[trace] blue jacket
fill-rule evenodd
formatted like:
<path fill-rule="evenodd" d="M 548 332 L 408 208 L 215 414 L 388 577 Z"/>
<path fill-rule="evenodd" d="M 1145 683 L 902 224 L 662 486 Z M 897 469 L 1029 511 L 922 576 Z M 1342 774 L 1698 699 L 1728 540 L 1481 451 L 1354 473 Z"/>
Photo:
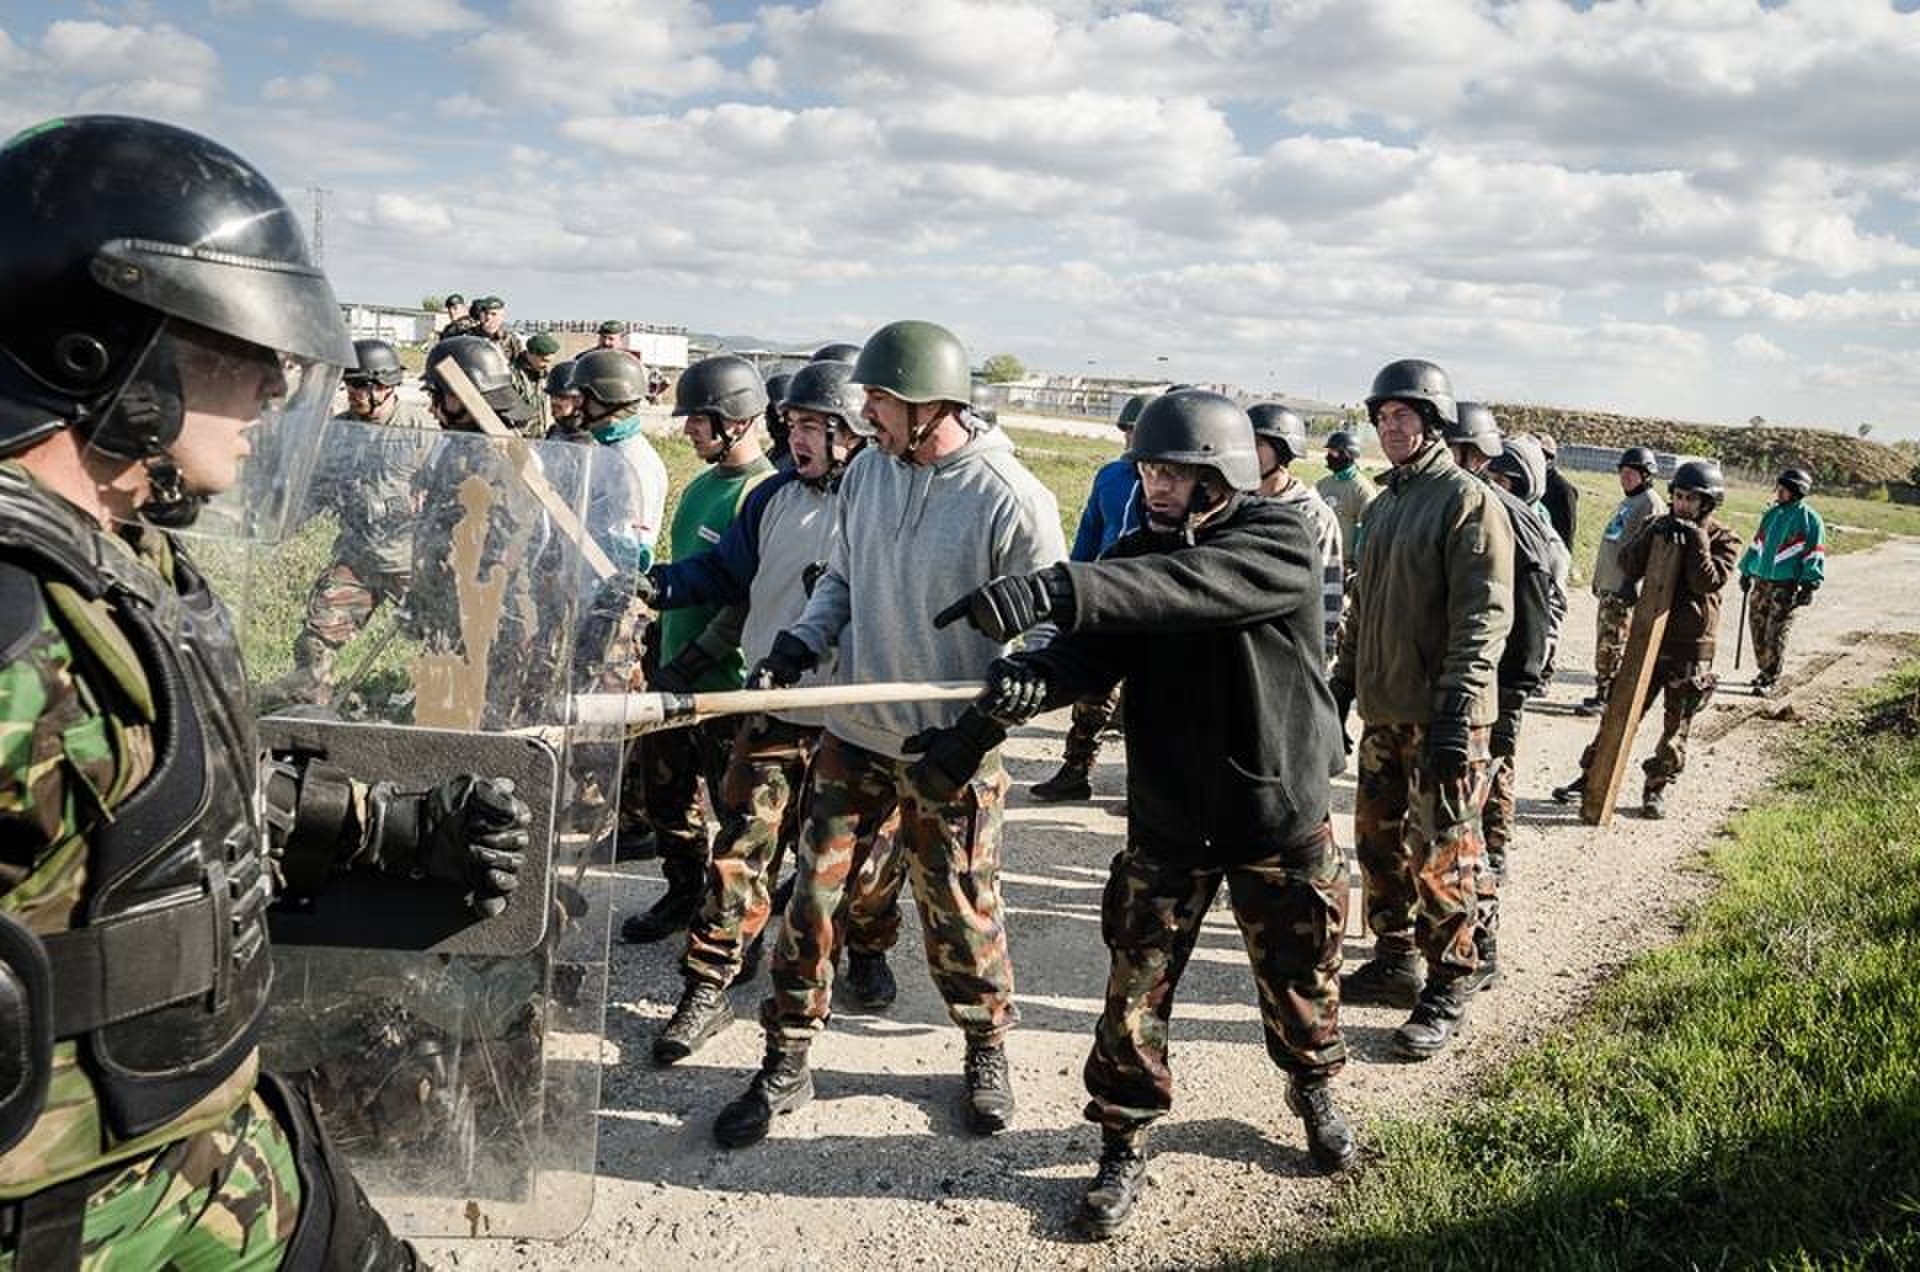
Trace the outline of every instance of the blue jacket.
<path fill-rule="evenodd" d="M 699 605 L 722 605 L 746 602 L 759 567 L 761 551 L 760 532 L 768 505 L 777 492 L 798 479 L 790 468 L 776 472 L 749 490 L 732 522 L 711 547 L 686 558 L 653 567 L 650 572 L 659 591 L 659 607 L 665 609 Z"/>
<path fill-rule="evenodd" d="M 1102 466 L 1095 475 L 1070 554 L 1071 561 L 1084 562 L 1100 559 L 1122 535 L 1144 527 L 1145 522 L 1143 497 L 1133 463 L 1125 459 L 1116 459 Z"/>

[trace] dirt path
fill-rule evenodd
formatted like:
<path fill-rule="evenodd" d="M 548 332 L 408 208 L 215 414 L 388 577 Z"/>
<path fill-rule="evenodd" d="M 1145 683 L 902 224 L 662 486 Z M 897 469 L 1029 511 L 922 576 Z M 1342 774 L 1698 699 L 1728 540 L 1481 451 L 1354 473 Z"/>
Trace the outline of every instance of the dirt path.
<path fill-rule="evenodd" d="M 1016 1130 L 986 1141 L 966 1135 L 957 1115 L 961 1045 L 924 973 L 913 923 L 895 957 L 902 997 L 884 1016 L 844 1008 L 814 1050 L 819 1098 L 754 1150 L 727 1154 L 711 1145 L 709 1123 L 758 1063 L 759 1029 L 743 1022 L 684 1066 L 665 1072 L 649 1066 L 646 1047 L 677 993 L 677 945 L 616 949 L 608 1051 L 620 1059 L 605 1075 L 598 1198 L 588 1225 L 565 1243 L 431 1242 L 435 1261 L 462 1269 L 758 1266 L 848 1269 L 939 1266 L 1118 1268 L 1188 1265 L 1263 1246 L 1308 1217 L 1329 1186 L 1308 1172 L 1299 1125 L 1283 1106 L 1284 1081 L 1264 1054 L 1241 943 L 1226 909 L 1215 909 L 1183 986 L 1174 1021 L 1178 1106 L 1153 1136 L 1152 1189 L 1125 1235 L 1101 1247 L 1074 1239 L 1067 1224 L 1098 1147 L 1097 1132 L 1081 1119 L 1081 1071 L 1106 972 L 1098 925 L 1099 889 L 1125 824 L 1112 810 L 1125 782 L 1116 747 L 1097 771 L 1093 806 L 1051 808 L 1028 801 L 1023 787 L 1051 773 L 1065 716 L 1056 714 L 1023 731 L 1008 748 L 1016 787 L 1009 814 L 1006 886 L 1023 1024 L 1009 1042 L 1021 1106 Z M 1761 717 L 1757 699 L 1723 692 L 1700 721 L 1689 770 L 1658 827 L 1629 815 L 1596 833 L 1544 798 L 1548 787 L 1570 775 L 1594 724 L 1567 711 L 1588 689 L 1593 604 L 1582 596 L 1568 625 L 1562 678 L 1522 735 L 1520 822 L 1504 909 L 1504 984 L 1478 1000 L 1463 1043 L 1423 1066 L 1389 1060 L 1387 1038 L 1405 1013 L 1356 1007 L 1343 1014 L 1355 1058 L 1338 1085 L 1345 1106 L 1361 1115 L 1414 1111 L 1456 1095 L 1493 1059 L 1551 1028 L 1624 958 L 1671 935 L 1678 906 L 1704 885 L 1685 865 L 1719 825 L 1763 789 L 1778 765 L 1775 742 L 1796 726 Z M 1844 689 L 1871 681 L 1898 658 L 1884 634 L 1920 632 L 1920 541 L 1898 541 L 1832 562 L 1829 582 L 1795 631 L 1791 707 L 1814 718 Z M 662 886 L 651 867 L 633 872 L 624 908 L 642 906 Z M 1350 846 L 1351 775 L 1338 781 L 1336 827 Z M 1730 592 L 1721 675 L 1743 685 L 1730 671 L 1737 596 Z M 735 1009 L 751 1019 L 765 979 L 734 992 Z M 1349 959 L 1365 957 L 1367 940 L 1349 940 Z"/>

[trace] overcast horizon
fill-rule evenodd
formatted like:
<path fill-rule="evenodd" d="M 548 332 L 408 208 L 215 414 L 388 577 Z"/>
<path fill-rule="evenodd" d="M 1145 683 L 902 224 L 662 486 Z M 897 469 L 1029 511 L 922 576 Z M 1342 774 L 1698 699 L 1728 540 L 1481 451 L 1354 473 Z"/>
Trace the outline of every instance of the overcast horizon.
<path fill-rule="evenodd" d="M 83 110 L 145 114 L 203 130 L 262 166 L 303 215 L 324 188 L 326 264 L 342 300 L 401 305 L 450 290 L 503 295 L 511 316 L 626 317 L 779 340 L 850 339 L 907 315 L 947 322 L 980 358 L 1008 351 L 1036 370 L 1203 380 L 1351 403 L 1386 360 L 1426 355 L 1449 369 L 1462 396 L 1728 422 L 1874 427 L 1875 440 L 1920 437 L 1920 147 L 1920 0 L 1556 2 L 1552 0 L 1298 0 L 1255 5 L 836 0 L 762 8 L 661 0 L 0 0 L 0 131 Z"/>

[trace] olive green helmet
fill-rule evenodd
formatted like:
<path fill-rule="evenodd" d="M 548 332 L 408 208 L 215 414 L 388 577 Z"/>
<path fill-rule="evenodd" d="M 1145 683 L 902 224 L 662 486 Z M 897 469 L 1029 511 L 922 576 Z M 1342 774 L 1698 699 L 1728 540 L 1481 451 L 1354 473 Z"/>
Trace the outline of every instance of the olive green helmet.
<path fill-rule="evenodd" d="M 932 322 L 905 320 L 887 324 L 866 340 L 854 365 L 852 380 L 864 388 L 881 389 L 909 403 L 949 402 L 968 407 L 972 401 L 972 378 L 966 349 L 952 332 Z"/>

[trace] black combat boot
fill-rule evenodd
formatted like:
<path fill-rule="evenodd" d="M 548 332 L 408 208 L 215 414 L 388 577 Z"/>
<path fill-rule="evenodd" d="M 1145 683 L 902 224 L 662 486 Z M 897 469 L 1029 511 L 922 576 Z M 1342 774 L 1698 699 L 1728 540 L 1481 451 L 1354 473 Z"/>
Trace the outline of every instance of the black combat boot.
<path fill-rule="evenodd" d="M 847 987 L 854 998 L 861 1006 L 877 1010 L 892 1006 L 897 996 L 897 984 L 884 952 L 868 953 L 850 950 L 846 979 Z"/>
<path fill-rule="evenodd" d="M 1066 761 L 1053 776 L 1029 788 L 1031 796 L 1035 799 L 1046 803 L 1084 801 L 1091 798 L 1089 768 Z"/>
<path fill-rule="evenodd" d="M 966 1118 L 970 1130 L 982 1135 L 994 1134 L 1010 1126 L 1015 1112 L 1015 1101 L 1008 1062 L 1003 1043 L 977 1043 L 970 1038 L 965 1060 Z"/>
<path fill-rule="evenodd" d="M 1575 803 L 1582 799 L 1586 788 L 1587 776 L 1584 772 L 1565 784 L 1552 789 L 1551 796 L 1556 803 L 1564 805 Z"/>
<path fill-rule="evenodd" d="M 1648 784 L 1643 788 L 1642 816 L 1651 820 L 1660 820 L 1665 818 L 1665 787 Z"/>
<path fill-rule="evenodd" d="M 735 1018 L 724 989 L 707 981 L 689 980 L 672 1017 L 652 1043 L 652 1058 L 661 1065 L 671 1065 L 690 1056 L 732 1024 Z"/>
<path fill-rule="evenodd" d="M 714 1125 L 715 1140 L 725 1148 L 738 1148 L 749 1146 L 765 1138 L 775 1115 L 790 1112 L 805 1106 L 814 1098 L 814 1087 L 807 1061 L 807 1043 L 794 1044 L 769 1036 L 763 1064 L 745 1092 L 722 1109 Z"/>
<path fill-rule="evenodd" d="M 1357 1143 L 1349 1126 L 1333 1101 L 1329 1084 L 1325 1081 L 1305 1082 L 1296 1079 L 1290 1082 L 1287 1098 L 1288 1106 L 1303 1119 L 1311 1160 L 1323 1174 L 1336 1174 L 1348 1168 L 1358 1154 Z"/>
<path fill-rule="evenodd" d="M 703 901 L 705 876 L 704 870 L 687 874 L 670 876 L 667 891 L 646 912 L 630 916 L 623 921 L 621 935 L 625 942 L 639 944 L 655 943 L 685 929 L 699 912 Z"/>
<path fill-rule="evenodd" d="M 1144 1130 L 1130 1133 L 1107 1130 L 1103 1134 L 1102 1151 L 1096 1174 L 1083 1197 L 1077 1217 L 1077 1224 L 1085 1235 L 1094 1240 L 1109 1240 L 1124 1226 L 1147 1182 Z"/>
<path fill-rule="evenodd" d="M 1443 984 L 1430 982 L 1421 993 L 1408 1021 L 1395 1031 L 1393 1042 L 1398 1054 L 1405 1059 L 1424 1060 L 1440 1052 L 1458 1031 L 1464 1027 L 1466 1015 L 1466 996 L 1463 981 L 1457 980 Z"/>
<path fill-rule="evenodd" d="M 1493 988 L 1499 978 L 1497 933 L 1483 925 L 1475 928 L 1474 941 L 1478 958 L 1478 965 L 1475 971 L 1460 979 L 1463 995 L 1469 996 Z"/>
<path fill-rule="evenodd" d="M 1422 982 L 1419 957 L 1414 950 L 1386 949 L 1377 951 L 1375 956 L 1341 979 L 1340 996 L 1345 1003 L 1412 1008 L 1419 994 Z"/>

